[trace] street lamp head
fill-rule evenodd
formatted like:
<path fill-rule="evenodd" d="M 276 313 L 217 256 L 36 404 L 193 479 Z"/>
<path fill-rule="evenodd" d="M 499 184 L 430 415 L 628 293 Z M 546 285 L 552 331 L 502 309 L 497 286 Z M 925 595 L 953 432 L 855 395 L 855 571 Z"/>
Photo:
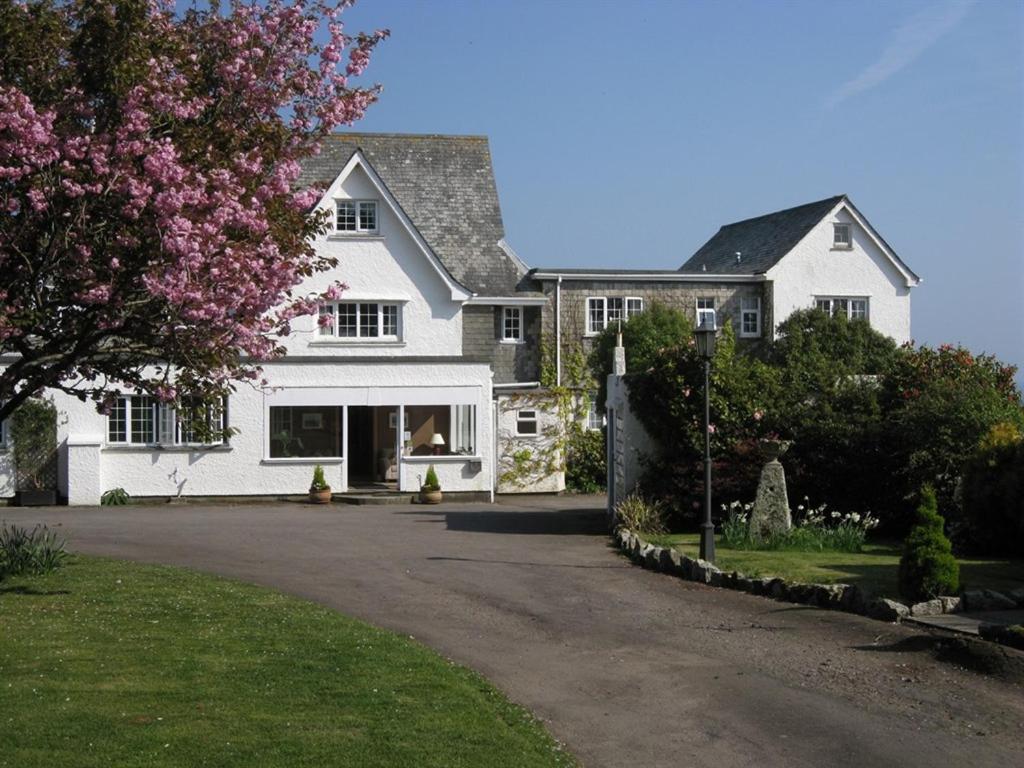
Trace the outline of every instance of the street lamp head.
<path fill-rule="evenodd" d="M 708 314 L 703 317 L 701 325 L 694 332 L 696 347 L 699 355 L 706 360 L 710 360 L 714 357 L 716 342 L 716 326 L 714 318 Z"/>

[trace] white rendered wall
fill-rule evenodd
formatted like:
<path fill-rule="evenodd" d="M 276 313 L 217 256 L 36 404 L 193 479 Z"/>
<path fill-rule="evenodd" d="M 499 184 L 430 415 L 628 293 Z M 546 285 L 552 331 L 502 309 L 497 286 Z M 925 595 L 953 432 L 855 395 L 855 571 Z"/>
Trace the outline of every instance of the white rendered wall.
<path fill-rule="evenodd" d="M 314 246 L 318 252 L 339 259 L 336 268 L 310 277 L 295 289 L 295 296 L 320 294 L 336 281 L 349 285 L 341 300 L 399 302 L 401 315 L 400 343 L 366 340 L 339 340 L 317 334 L 316 318 L 311 316 L 298 317 L 292 324 L 293 334 L 283 341 L 290 355 L 385 356 L 461 355 L 462 351 L 462 326 L 461 305 L 451 298 L 451 289 L 390 208 L 361 167 L 357 165 L 344 181 L 336 181 L 325 196 L 324 206 L 333 224 L 334 199 L 377 199 L 379 235 L 328 234 L 315 239 Z"/>
<path fill-rule="evenodd" d="M 563 427 L 556 402 L 542 391 L 525 393 L 500 394 L 497 399 L 497 413 L 498 493 L 556 493 L 565 490 L 564 457 L 559 448 Z M 520 409 L 536 410 L 538 417 L 538 435 L 517 435 L 517 414 Z M 517 464 L 516 457 L 518 452 L 525 458 Z"/>
<path fill-rule="evenodd" d="M 869 302 L 869 321 L 872 327 L 901 343 L 911 341 L 911 316 L 910 291 L 905 278 L 854 219 L 844 206 L 832 216 L 824 219 L 787 255 L 768 271 L 767 277 L 774 282 L 774 322 L 776 327 L 795 310 L 813 307 L 816 296 L 867 297 Z M 843 250 L 833 249 L 833 223 L 851 223 L 852 249 Z"/>
<path fill-rule="evenodd" d="M 268 403 L 275 401 L 285 404 L 387 405 L 407 402 L 443 405 L 453 401 L 476 404 L 478 417 L 478 457 L 444 457 L 437 467 L 446 491 L 490 491 L 492 486 L 491 377 L 489 365 L 478 363 L 403 363 L 395 360 L 378 363 L 340 363 L 334 364 L 273 363 L 265 367 L 266 376 L 275 389 L 266 391 L 242 384 L 229 400 L 229 425 L 238 430 L 227 447 L 203 449 L 103 445 L 99 451 L 99 482 L 87 461 L 68 460 L 68 436 L 97 434 L 106 437 L 106 420 L 92 405 L 56 392 L 54 399 L 58 409 L 58 439 L 63 454 L 60 490 L 74 501 L 87 503 L 81 489 L 97 488 L 101 492 L 122 486 L 131 496 L 299 495 L 307 492 L 315 463 L 323 465 L 327 481 L 336 492 L 345 490 L 345 459 L 269 459 L 267 444 Z"/>

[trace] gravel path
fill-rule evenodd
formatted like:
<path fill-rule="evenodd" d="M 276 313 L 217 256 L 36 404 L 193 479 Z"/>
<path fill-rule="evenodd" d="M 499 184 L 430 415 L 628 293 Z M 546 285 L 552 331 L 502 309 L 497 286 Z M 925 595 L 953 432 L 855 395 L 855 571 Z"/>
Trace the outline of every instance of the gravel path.
<path fill-rule="evenodd" d="M 927 636 L 908 628 L 698 585 L 634 567 L 612 550 L 602 532 L 601 499 L 519 499 L 495 505 L 386 506 L 318 508 L 295 504 L 268 505 L 21 509 L 0 509 L 0 520 L 58 525 L 77 551 L 193 567 L 281 589 L 421 640 L 447 656 L 483 673 L 515 700 L 532 709 L 587 766 L 946 766 L 1024 765 L 1024 688 L 934 660 Z"/>

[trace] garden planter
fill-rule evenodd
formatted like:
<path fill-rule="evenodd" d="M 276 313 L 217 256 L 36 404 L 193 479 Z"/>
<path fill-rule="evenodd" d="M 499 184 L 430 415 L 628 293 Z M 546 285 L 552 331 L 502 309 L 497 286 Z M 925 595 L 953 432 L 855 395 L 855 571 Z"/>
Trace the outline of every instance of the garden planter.
<path fill-rule="evenodd" d="M 315 490 L 311 489 L 309 492 L 309 502 L 315 504 L 325 504 L 330 503 L 332 496 L 332 491 L 330 487 L 328 487 L 321 490 Z"/>
<path fill-rule="evenodd" d="M 421 504 L 437 504 L 441 502 L 443 497 L 441 490 L 433 490 L 421 489 L 419 496 L 419 500 Z"/>
<path fill-rule="evenodd" d="M 56 491 L 52 490 L 22 490 L 17 493 L 15 503 L 18 506 L 51 506 L 56 504 Z"/>
<path fill-rule="evenodd" d="M 772 439 L 764 439 L 759 442 L 759 447 L 762 454 L 766 461 L 775 461 L 785 454 L 792 444 L 793 441 Z"/>

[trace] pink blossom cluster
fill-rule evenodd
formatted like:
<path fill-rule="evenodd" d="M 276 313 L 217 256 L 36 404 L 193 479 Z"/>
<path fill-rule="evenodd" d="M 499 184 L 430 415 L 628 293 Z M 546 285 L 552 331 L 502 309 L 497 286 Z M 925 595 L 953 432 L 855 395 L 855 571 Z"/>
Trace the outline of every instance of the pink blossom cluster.
<path fill-rule="evenodd" d="M 25 63 L 21 72 L 0 76 L 0 205 L 4 212 L 0 232 L 0 352 L 19 354 L 21 361 L 0 374 L 0 403 L 26 387 L 51 386 L 75 377 L 101 376 L 143 387 L 165 400 L 178 394 L 167 384 L 173 367 L 181 388 L 225 385 L 232 379 L 258 376 L 251 363 L 283 353 L 277 340 L 297 315 L 315 313 L 319 297 L 295 297 L 292 292 L 302 279 L 334 264 L 313 252 L 309 240 L 323 225 L 308 214 L 319 190 L 298 188 L 301 160 L 318 152 L 321 140 L 339 126 L 355 123 L 381 90 L 351 86 L 386 31 L 350 37 L 339 18 L 351 0 L 233 0 L 218 12 L 188 11 L 178 16 L 172 3 L 154 0 L 131 32 L 134 45 L 118 47 L 117 40 L 94 45 L 89 60 L 74 61 L 92 31 L 90 19 L 116 16 L 120 1 L 103 0 L 87 3 L 50 0 L 42 4 L 61 24 L 43 29 L 28 6 L 12 8 L 4 21 L 68 64 L 60 67 Z M 163 360 L 158 379 L 140 371 Z M 341 286 L 334 286 L 325 296 L 336 299 Z M 314 39 L 324 30 L 328 39 L 322 45 Z"/>

